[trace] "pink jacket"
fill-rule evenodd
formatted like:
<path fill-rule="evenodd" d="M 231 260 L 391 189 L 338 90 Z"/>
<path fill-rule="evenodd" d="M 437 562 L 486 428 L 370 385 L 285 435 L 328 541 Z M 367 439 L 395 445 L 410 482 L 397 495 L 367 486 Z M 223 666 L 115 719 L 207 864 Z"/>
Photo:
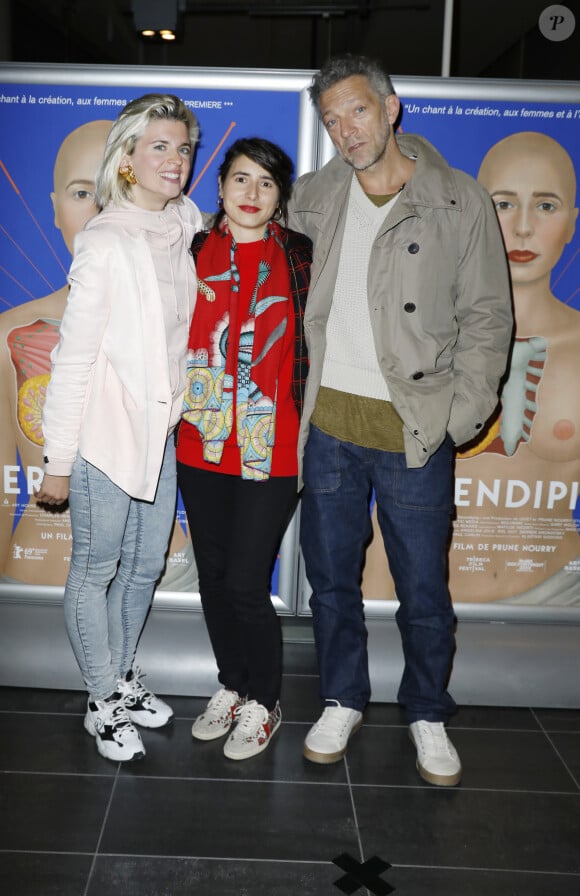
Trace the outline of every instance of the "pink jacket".
<path fill-rule="evenodd" d="M 123 225 L 123 217 L 132 213 L 111 206 L 90 221 L 76 239 L 74 257 L 69 276 L 71 288 L 60 331 L 60 340 L 52 354 L 52 372 L 43 413 L 45 472 L 56 475 L 70 475 L 77 452 L 132 497 L 149 501 L 154 500 L 174 403 L 170 385 L 164 319 L 156 273 L 145 233 Z M 195 265 L 188 250 L 195 232 L 202 227 L 201 213 L 189 199 L 167 206 L 166 214 L 177 215 L 183 229 L 185 281 L 187 314 L 183 318 L 183 381 L 188 331 L 196 295 Z"/>

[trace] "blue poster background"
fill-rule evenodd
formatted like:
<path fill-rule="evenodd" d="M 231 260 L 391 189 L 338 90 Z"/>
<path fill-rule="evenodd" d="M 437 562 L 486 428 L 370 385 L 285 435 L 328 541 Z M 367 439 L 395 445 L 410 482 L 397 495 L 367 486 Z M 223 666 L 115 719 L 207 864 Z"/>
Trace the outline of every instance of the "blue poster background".
<path fill-rule="evenodd" d="M 50 198 L 54 161 L 61 142 L 69 132 L 85 122 L 97 119 L 114 119 L 126 102 L 149 91 L 139 87 L 115 87 L 9 84 L 0 88 L 0 311 L 42 295 L 62 285 L 71 260 L 53 223 L 53 211 Z M 298 94 L 290 91 L 261 91 L 177 89 L 160 84 L 158 90 L 176 93 L 193 109 L 200 123 L 201 137 L 196 154 L 190 196 L 203 211 L 212 211 L 216 208 L 218 166 L 228 145 L 240 136 L 258 135 L 277 141 L 296 162 L 298 146 Z M 8 98 L 17 98 L 18 102 L 4 102 Z"/>
<path fill-rule="evenodd" d="M 503 101 L 491 99 L 493 88 L 490 88 L 490 96 L 484 100 L 417 98 L 405 98 L 404 89 L 400 92 L 404 109 L 401 124 L 401 131 L 419 133 L 433 143 L 451 165 L 464 170 L 476 178 L 482 160 L 487 151 L 501 139 L 518 132 L 536 131 L 547 135 L 561 143 L 571 157 L 578 177 L 580 170 L 580 87 L 578 91 L 577 104 L 555 102 Z M 579 269 L 580 227 L 577 228 L 575 237 L 565 249 L 560 260 L 554 269 L 552 282 L 559 299 L 575 307 L 580 307 Z"/>
<path fill-rule="evenodd" d="M 77 127 L 93 120 L 114 120 L 127 102 L 148 92 L 177 93 L 197 116 L 201 132 L 188 193 L 202 211 L 216 210 L 218 167 L 228 146 L 238 137 L 260 135 L 279 143 L 296 163 L 299 151 L 300 89 L 272 89 L 267 78 L 263 89 L 235 89 L 236 77 L 231 78 L 232 88 L 180 87 L 162 82 L 155 86 L 83 83 L 71 84 L 51 83 L 48 72 L 46 83 L 0 83 L 0 312 L 6 312 L 55 292 L 64 286 L 71 259 L 60 232 L 55 228 L 52 201 L 54 159 L 64 138 Z M 9 439 L 2 439 L 3 490 L 1 526 L 12 530 L 12 541 L 0 559 L 0 580 L 14 584 L 64 584 L 68 565 L 56 569 L 54 541 L 59 538 L 60 558 L 63 540 L 70 539 L 68 514 L 50 516 L 33 506 L 28 468 Z M 35 532 L 33 545 L 22 538 L 17 527 L 25 512 Z M 176 519 L 185 533 L 185 513 L 180 500 Z M 278 594 L 279 564 L 275 566 L 272 593 Z M 175 554 L 169 560 L 194 566 L 193 561 Z M 10 574 L 1 579 L 7 555 L 11 561 Z M 196 588 L 191 579 L 185 584 L 175 586 L 175 590 Z M 12 390 L 13 369 L 8 361 L 8 388 Z M 98 80 L 93 70 L 88 81 Z"/>

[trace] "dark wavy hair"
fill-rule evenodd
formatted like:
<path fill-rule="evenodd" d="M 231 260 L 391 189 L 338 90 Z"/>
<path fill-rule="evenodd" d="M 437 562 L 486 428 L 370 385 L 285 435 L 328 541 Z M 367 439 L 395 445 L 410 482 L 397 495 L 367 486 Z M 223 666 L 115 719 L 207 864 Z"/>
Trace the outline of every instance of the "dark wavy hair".
<path fill-rule="evenodd" d="M 228 149 L 220 166 L 218 174 L 221 184 L 226 179 L 233 164 L 241 156 L 245 156 L 264 169 L 273 179 L 279 191 L 278 208 L 278 216 L 285 225 L 287 220 L 288 210 L 288 203 L 291 195 L 294 172 L 294 165 L 291 159 L 281 147 L 264 138 L 254 137 L 237 139 Z M 218 229 L 225 213 L 221 207 L 214 221 L 214 228 Z"/>
<path fill-rule="evenodd" d="M 330 58 L 314 76 L 308 91 L 312 102 L 319 112 L 321 94 L 332 87 L 340 81 L 353 76 L 361 75 L 367 78 L 371 87 L 380 98 L 384 99 L 395 92 L 390 76 L 385 72 L 378 61 L 362 55 L 345 54 Z"/>

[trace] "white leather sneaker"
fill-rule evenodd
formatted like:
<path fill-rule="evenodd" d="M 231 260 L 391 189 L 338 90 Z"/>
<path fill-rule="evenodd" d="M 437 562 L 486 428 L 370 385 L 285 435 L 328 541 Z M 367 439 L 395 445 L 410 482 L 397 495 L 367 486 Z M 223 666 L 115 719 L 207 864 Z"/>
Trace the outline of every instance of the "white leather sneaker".
<path fill-rule="evenodd" d="M 417 750 L 417 768 L 421 777 L 429 783 L 440 786 L 454 786 L 459 783 L 462 773 L 461 763 L 457 752 L 446 732 L 444 722 L 431 722 L 420 720 L 411 724 L 409 730 L 410 737 Z"/>
<path fill-rule="evenodd" d="M 336 705 L 326 707 L 318 721 L 312 727 L 305 738 L 303 754 L 310 761 L 321 764 L 329 764 L 339 761 L 345 754 L 350 736 L 362 726 L 362 712 L 346 707 L 342 707 L 338 701 L 334 701 Z"/>

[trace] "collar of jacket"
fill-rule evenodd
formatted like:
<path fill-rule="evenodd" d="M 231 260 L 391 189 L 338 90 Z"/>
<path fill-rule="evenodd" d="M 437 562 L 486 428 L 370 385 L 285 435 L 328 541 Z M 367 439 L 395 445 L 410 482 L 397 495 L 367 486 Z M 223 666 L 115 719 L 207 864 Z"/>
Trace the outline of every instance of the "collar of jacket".
<path fill-rule="evenodd" d="M 397 204 L 398 207 L 405 206 L 407 214 L 415 214 L 420 217 L 423 209 L 443 208 L 451 210 L 461 210 L 460 197 L 454 171 L 435 147 L 422 137 L 411 134 L 396 135 L 396 140 L 403 154 L 416 159 L 416 165 L 412 178 L 406 186 Z M 308 187 L 303 190 L 297 205 L 297 211 L 310 211 L 328 214 L 330 208 L 342 205 L 348 195 L 353 168 L 336 155 L 319 171 L 306 176 Z"/>

